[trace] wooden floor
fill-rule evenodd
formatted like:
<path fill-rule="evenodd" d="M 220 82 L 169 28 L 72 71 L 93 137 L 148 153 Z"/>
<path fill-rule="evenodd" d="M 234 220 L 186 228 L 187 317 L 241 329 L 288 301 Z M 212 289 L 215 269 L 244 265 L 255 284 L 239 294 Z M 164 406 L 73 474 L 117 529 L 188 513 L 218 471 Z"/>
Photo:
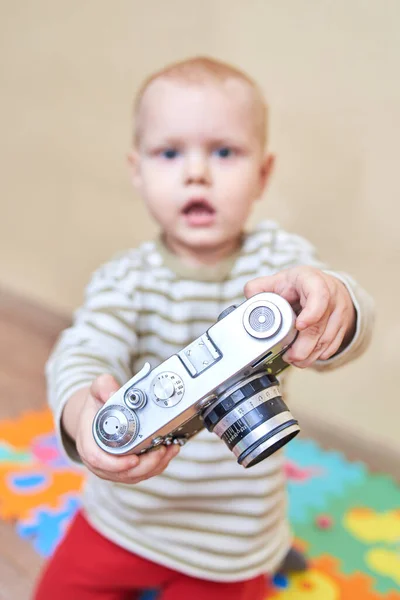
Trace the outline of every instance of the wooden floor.
<path fill-rule="evenodd" d="M 67 324 L 65 319 L 30 303 L 0 291 L 0 419 L 18 417 L 23 410 L 41 408 L 46 404 L 43 372 L 43 367 L 50 350 L 60 330 Z M 13 524 L 0 520 L 0 600 L 26 600 L 30 598 L 34 580 L 43 562 L 29 544 L 16 535 Z"/>
<path fill-rule="evenodd" d="M 67 319 L 39 306 L 0 291 L 0 419 L 18 417 L 24 411 L 43 407 L 46 403 L 43 371 L 45 362 L 59 332 L 68 324 Z M 30 544 L 24 541 L 15 534 L 13 524 L 0 520 L 0 600 L 29 600 L 34 581 L 42 564 L 42 560 L 33 550 Z M 324 429 L 321 424 L 301 419 L 302 432 L 312 437 L 323 447 L 342 450 L 348 458 L 364 460 L 373 469 L 390 473 L 400 479 L 400 469 L 399 462 L 387 449 L 371 448 L 366 440 L 345 439 L 342 432 L 335 432 L 330 427 Z"/>

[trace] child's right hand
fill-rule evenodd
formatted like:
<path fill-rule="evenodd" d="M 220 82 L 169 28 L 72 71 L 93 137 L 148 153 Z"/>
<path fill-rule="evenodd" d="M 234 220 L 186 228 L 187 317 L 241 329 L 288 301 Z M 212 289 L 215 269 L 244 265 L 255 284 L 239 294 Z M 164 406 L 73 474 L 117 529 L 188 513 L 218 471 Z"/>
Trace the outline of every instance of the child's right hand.
<path fill-rule="evenodd" d="M 92 432 L 92 423 L 97 412 L 100 408 L 120 387 L 116 380 L 110 375 L 102 375 L 95 379 L 90 388 L 78 418 L 75 437 L 77 450 L 83 462 L 89 470 L 100 478 L 120 483 L 134 484 L 159 474 L 167 467 L 171 459 L 178 454 L 180 448 L 177 444 L 168 447 L 162 446 L 155 450 L 140 456 L 132 454 L 120 456 L 113 456 L 102 450 L 95 442 Z"/>

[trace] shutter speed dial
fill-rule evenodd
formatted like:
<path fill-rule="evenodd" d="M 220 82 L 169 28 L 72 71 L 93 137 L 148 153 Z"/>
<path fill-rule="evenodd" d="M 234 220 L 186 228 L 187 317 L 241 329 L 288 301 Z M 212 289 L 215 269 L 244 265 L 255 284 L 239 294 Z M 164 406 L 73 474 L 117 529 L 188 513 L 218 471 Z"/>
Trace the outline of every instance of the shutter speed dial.
<path fill-rule="evenodd" d="M 172 372 L 163 372 L 155 377 L 151 385 L 153 393 L 153 400 L 158 406 L 170 408 L 179 403 L 183 396 L 184 392 L 184 385 L 182 380 L 179 376 Z"/>
<path fill-rule="evenodd" d="M 131 442 L 137 437 L 139 430 L 139 421 L 134 411 L 130 410 L 123 405 L 109 405 L 102 412 L 100 418 L 95 421 L 95 428 L 98 438 L 103 445 L 109 448 L 119 448 L 124 446 Z"/>

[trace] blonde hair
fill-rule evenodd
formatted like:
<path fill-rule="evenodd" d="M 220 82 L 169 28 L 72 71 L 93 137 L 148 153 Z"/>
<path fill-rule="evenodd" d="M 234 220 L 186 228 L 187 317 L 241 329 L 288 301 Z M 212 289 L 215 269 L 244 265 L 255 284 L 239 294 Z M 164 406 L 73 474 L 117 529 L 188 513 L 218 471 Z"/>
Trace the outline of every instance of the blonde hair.
<path fill-rule="evenodd" d="M 136 124 L 134 138 L 135 143 L 138 143 L 139 132 L 138 123 L 140 110 L 144 94 L 151 84 L 158 79 L 162 79 L 181 82 L 189 84 L 217 83 L 223 83 L 230 79 L 236 79 L 245 83 L 250 87 L 254 95 L 254 101 L 258 105 L 260 114 L 259 121 L 260 136 L 263 147 L 266 142 L 267 130 L 268 108 L 263 94 L 257 83 L 243 71 L 227 63 L 212 58 L 199 56 L 183 60 L 169 65 L 150 75 L 142 84 L 136 96 L 134 104 L 134 115 Z"/>

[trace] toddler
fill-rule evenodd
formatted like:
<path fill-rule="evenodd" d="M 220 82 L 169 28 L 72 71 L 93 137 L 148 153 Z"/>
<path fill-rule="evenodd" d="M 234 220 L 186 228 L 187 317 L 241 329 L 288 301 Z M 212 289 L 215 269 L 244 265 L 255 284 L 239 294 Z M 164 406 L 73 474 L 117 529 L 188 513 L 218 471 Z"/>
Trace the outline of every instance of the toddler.
<path fill-rule="evenodd" d="M 249 233 L 244 228 L 254 203 L 261 197 L 271 175 L 274 159 L 267 145 L 267 107 L 259 88 L 243 71 L 209 58 L 194 58 L 167 67 L 147 80 L 138 94 L 135 109 L 135 130 L 129 160 L 133 183 L 161 230 L 158 238 L 118 255 L 96 271 L 87 287 L 84 304 L 75 314 L 73 325 L 61 335 L 47 365 L 49 400 L 63 447 L 72 460 L 83 463 L 88 469 L 82 507 L 44 571 L 36 591 L 36 600 L 134 600 L 144 588 L 160 588 L 160 600 L 262 600 L 268 596 L 266 575 L 275 573 L 291 549 L 292 537 L 286 515 L 286 493 L 281 450 L 247 471 L 237 463 L 233 454 L 217 436 L 203 430 L 183 447 L 172 445 L 141 456 L 112 456 L 102 451 L 94 441 L 91 428 L 97 409 L 148 361 L 153 368 L 206 331 L 224 308 L 264 290 L 279 293 L 296 309 L 298 337 L 284 358 L 294 366 L 328 370 L 341 366 L 360 355 L 366 347 L 371 334 L 372 306 L 368 295 L 346 274 L 329 271 L 316 257 L 313 247 L 305 239 L 282 230 L 272 221 L 262 222 Z"/>

